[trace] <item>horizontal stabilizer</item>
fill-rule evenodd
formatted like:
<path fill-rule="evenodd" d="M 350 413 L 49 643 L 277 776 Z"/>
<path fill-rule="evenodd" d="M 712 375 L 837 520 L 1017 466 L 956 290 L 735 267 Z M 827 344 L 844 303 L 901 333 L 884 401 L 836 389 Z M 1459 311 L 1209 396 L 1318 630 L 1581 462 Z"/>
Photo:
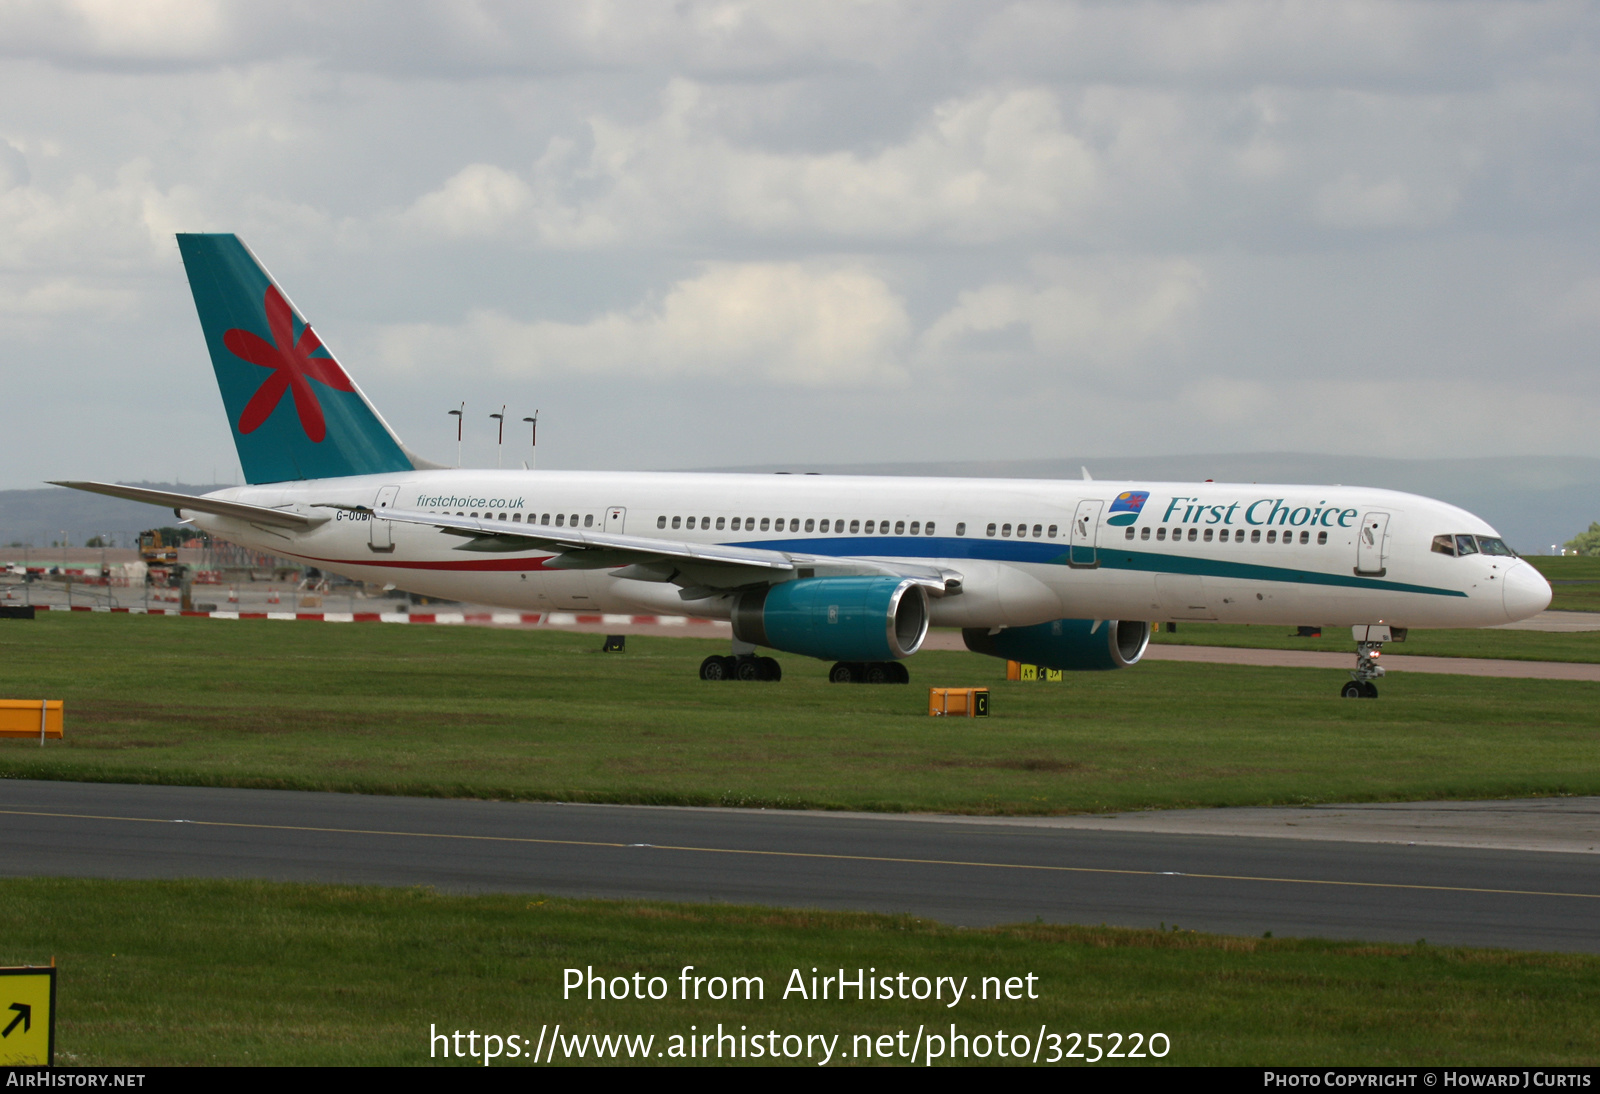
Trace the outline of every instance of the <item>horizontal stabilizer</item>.
<path fill-rule="evenodd" d="M 166 507 L 178 511 L 200 512 L 285 528 L 304 530 L 325 522 L 326 518 L 307 517 L 294 512 L 217 499 L 123 485 L 94 482 L 58 481 L 50 484 Z"/>

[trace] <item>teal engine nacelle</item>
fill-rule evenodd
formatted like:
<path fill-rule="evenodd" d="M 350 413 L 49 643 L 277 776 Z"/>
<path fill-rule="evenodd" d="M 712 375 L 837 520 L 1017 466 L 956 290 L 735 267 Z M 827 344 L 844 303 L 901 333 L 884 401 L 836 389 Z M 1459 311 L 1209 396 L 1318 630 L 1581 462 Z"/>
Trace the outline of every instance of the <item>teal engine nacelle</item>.
<path fill-rule="evenodd" d="M 930 615 L 927 590 L 916 580 L 897 577 L 846 576 L 801 579 L 747 591 L 738 595 L 732 611 L 733 635 L 740 641 L 826 660 L 870 662 L 895 660 L 908 657 L 919 649 L 927 633 Z"/>
<path fill-rule="evenodd" d="M 983 628 L 963 629 L 964 644 L 974 652 L 1054 669 L 1070 671 L 1105 670 L 1129 667 L 1141 659 L 1149 643 L 1152 628 L 1147 621 L 1125 621 L 1063 619 L 1026 627 L 1005 628 L 994 634 Z"/>

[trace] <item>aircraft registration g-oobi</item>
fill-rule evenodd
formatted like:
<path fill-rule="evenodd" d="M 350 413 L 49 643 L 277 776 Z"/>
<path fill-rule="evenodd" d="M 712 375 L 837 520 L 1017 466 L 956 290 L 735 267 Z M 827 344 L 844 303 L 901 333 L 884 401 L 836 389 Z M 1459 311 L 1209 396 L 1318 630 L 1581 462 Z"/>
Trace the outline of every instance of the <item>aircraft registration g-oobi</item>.
<path fill-rule="evenodd" d="M 232 234 L 184 234 L 177 237 L 247 485 L 193 496 L 94 482 L 58 484 L 158 504 L 217 537 L 344 575 L 432 596 L 516 608 L 684 614 L 732 620 L 733 656 L 706 658 L 702 679 L 779 679 L 779 665 L 758 646 L 835 662 L 832 681 L 907 682 L 903 660 L 919 650 L 930 626 L 961 627 L 968 647 L 976 652 L 1062 670 L 1121 669 L 1141 660 L 1155 621 L 1211 620 L 1236 623 L 1351 625 L 1358 661 L 1342 695 L 1375 697 L 1381 645 L 1416 627 L 1475 627 L 1525 619 L 1548 606 L 1551 588 L 1486 522 L 1457 507 L 1411 494 L 1349 487 L 1129 482 L 448 469 L 408 451 L 243 243 Z"/>

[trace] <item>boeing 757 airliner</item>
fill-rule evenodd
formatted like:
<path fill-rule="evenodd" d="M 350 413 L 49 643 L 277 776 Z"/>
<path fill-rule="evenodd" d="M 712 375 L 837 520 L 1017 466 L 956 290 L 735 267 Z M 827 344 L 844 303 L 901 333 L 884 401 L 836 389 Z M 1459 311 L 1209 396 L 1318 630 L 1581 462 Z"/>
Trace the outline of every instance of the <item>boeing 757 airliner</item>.
<path fill-rule="evenodd" d="M 1183 620 L 1352 626 L 1358 657 L 1343 696 L 1374 697 L 1382 644 L 1412 628 L 1485 626 L 1529 618 L 1549 605 L 1551 588 L 1485 521 L 1453 505 L 1400 492 L 1349 487 L 1179 483 L 451 469 L 426 461 L 407 449 L 246 246 L 232 234 L 181 234 L 177 238 L 247 485 L 194 496 L 95 482 L 62 485 L 166 506 L 214 536 L 339 574 L 432 596 L 516 608 L 696 615 L 732 621 L 732 655 L 706 658 L 702 679 L 779 679 L 779 665 L 762 648 L 831 661 L 834 682 L 906 682 L 904 660 L 919 651 L 930 626 L 959 627 L 975 652 L 1064 670 L 1121 669 L 1141 660 L 1154 622 Z"/>

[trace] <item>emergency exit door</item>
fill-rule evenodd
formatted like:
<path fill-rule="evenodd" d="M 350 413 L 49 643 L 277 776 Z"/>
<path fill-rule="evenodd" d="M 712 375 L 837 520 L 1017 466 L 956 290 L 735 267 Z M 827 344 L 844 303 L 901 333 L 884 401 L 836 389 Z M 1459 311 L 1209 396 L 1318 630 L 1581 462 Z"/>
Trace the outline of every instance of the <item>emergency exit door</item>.
<path fill-rule="evenodd" d="M 608 533 L 622 534 L 624 530 L 626 509 L 622 507 L 611 507 L 606 511 L 604 529 Z"/>

